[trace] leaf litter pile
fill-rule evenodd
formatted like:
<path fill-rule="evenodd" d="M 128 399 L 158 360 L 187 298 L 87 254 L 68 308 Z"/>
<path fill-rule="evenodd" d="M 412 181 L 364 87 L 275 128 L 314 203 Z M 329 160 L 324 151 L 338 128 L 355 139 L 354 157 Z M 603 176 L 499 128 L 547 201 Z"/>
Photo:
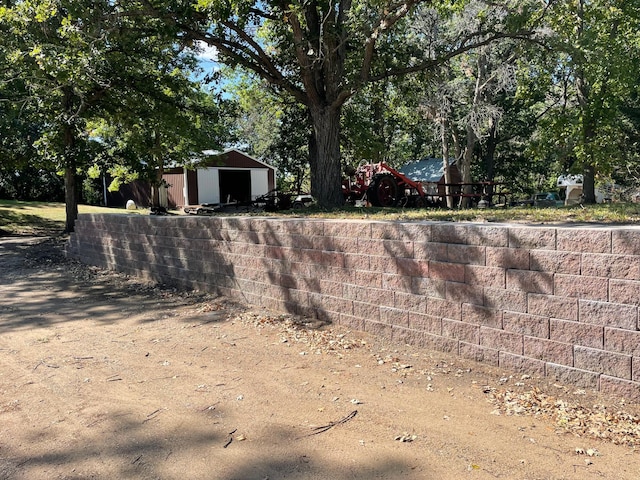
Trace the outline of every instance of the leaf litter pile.
<path fill-rule="evenodd" d="M 539 387 L 534 387 L 530 390 L 519 392 L 507 389 L 503 390 L 484 386 L 483 391 L 487 394 L 489 401 L 497 407 L 492 413 L 497 415 L 530 416 L 542 416 L 552 419 L 559 431 L 566 431 L 580 437 L 594 438 L 609 441 L 615 444 L 636 447 L 640 446 L 640 416 L 634 415 L 624 411 L 625 405 L 624 400 L 620 400 L 617 405 L 607 405 L 596 403 L 590 407 L 577 402 L 572 402 L 544 393 Z M 578 390 L 573 394 L 582 395 L 586 393 L 582 390 Z"/>
<path fill-rule="evenodd" d="M 234 319 L 257 328 L 274 327 L 280 329 L 280 343 L 297 343 L 305 345 L 305 350 L 300 352 L 301 355 L 314 354 L 334 354 L 341 356 L 343 351 L 366 346 L 367 342 L 363 340 L 350 338 L 350 331 L 338 331 L 332 328 L 325 328 L 322 322 L 307 321 L 295 318 L 284 314 L 278 315 L 261 314 L 249 311 L 238 314 Z"/>

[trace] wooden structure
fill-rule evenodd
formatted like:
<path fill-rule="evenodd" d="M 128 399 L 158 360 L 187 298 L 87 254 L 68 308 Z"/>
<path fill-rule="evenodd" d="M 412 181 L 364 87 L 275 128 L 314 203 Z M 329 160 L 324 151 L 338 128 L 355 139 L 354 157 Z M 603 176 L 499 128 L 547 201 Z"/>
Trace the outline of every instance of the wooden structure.
<path fill-rule="evenodd" d="M 163 176 L 165 189 L 160 192 L 162 206 L 172 209 L 179 208 L 189 205 L 227 203 L 232 201 L 241 202 L 250 202 L 274 189 L 276 184 L 276 168 L 237 149 L 228 149 L 222 152 L 205 151 L 200 158 L 188 167 L 178 167 L 165 169 Z M 107 199 L 107 206 L 124 206 L 127 200 L 132 199 L 138 207 L 150 207 L 151 188 L 147 182 L 138 181 L 122 186 L 119 192 L 109 192 L 105 195 Z"/>

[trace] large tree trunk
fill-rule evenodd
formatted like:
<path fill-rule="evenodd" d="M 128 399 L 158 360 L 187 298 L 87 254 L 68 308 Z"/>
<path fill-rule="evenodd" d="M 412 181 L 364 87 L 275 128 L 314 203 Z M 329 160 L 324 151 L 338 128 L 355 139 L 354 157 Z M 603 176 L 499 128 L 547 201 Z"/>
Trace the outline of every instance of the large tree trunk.
<path fill-rule="evenodd" d="M 315 152 L 310 151 L 311 175 L 311 186 L 312 194 L 321 207 L 329 208 L 342 205 L 344 201 L 341 184 L 340 143 L 339 139 L 340 129 L 340 109 L 336 108 L 311 106 L 310 111 L 313 124 L 313 131 L 315 138 Z"/>
<path fill-rule="evenodd" d="M 581 159 L 583 174 L 583 202 L 586 204 L 596 204 L 595 189 L 595 174 L 596 170 L 593 161 L 592 142 L 595 136 L 595 121 L 590 111 L 591 93 L 591 86 L 586 77 L 584 70 L 584 65 L 579 64 L 575 78 L 578 102 L 581 111 L 582 131 L 582 139 L 583 155 Z M 582 38 L 584 34 L 585 10 L 586 1 L 580 0 L 579 5 L 579 12 L 578 38 Z"/>
<path fill-rule="evenodd" d="M 76 165 L 74 148 L 75 146 L 75 141 L 73 127 L 67 124 L 63 128 L 63 135 L 65 158 L 64 174 L 65 196 L 65 233 L 70 233 L 74 231 L 76 221 L 78 214 L 78 191 L 76 177 Z"/>
<path fill-rule="evenodd" d="M 583 183 L 583 202 L 586 204 L 596 204 L 595 187 L 595 179 L 596 169 L 592 161 L 593 156 L 592 145 L 595 134 L 595 128 L 593 125 L 593 121 L 587 111 L 588 106 L 581 105 L 584 114 L 583 122 L 582 143 L 584 150 L 584 156 L 582 159 Z"/>
<path fill-rule="evenodd" d="M 459 167 L 461 175 L 461 180 L 463 184 L 467 184 L 462 186 L 462 193 L 469 195 L 472 191 L 472 186 L 468 184 L 472 182 L 471 168 L 476 140 L 476 135 L 470 125 L 468 125 L 466 135 L 466 143 L 463 156 Z M 470 201 L 470 197 L 466 196 L 462 196 L 460 202 L 460 207 L 465 208 L 469 207 Z"/>
<path fill-rule="evenodd" d="M 162 188 L 163 182 L 164 169 L 161 160 L 158 164 L 158 167 L 155 173 L 155 178 L 152 183 L 151 190 L 151 207 L 154 208 L 162 207 L 161 203 L 160 192 L 160 188 Z M 223 199 L 220 200 L 223 201 Z"/>
<path fill-rule="evenodd" d="M 583 168 L 583 202 L 586 204 L 596 204 L 595 185 L 595 167 L 590 164 L 586 164 Z"/>
<path fill-rule="evenodd" d="M 73 232 L 75 227 L 75 222 L 78 215 L 77 190 L 76 171 L 75 165 L 67 165 L 64 170 L 65 200 L 65 211 L 66 215 L 65 228 L 64 232 L 69 233 Z"/>

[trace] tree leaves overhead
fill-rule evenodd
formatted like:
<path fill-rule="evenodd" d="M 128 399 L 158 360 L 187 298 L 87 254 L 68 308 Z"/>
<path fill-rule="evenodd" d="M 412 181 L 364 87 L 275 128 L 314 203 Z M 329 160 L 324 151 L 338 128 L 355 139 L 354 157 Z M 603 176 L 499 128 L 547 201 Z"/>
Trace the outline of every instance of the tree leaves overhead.
<path fill-rule="evenodd" d="M 146 4 L 141 2 L 58 0 L 30 0 L 6 3 L 0 10 L 1 51 L 6 62 L 1 72 L 2 92 L 9 93 L 8 100 L 19 109 L 39 118 L 43 129 L 33 143 L 38 149 L 41 157 L 52 161 L 65 171 L 67 214 L 67 230 L 72 230 L 77 211 L 76 176 L 78 170 L 84 170 L 94 159 L 98 147 L 105 155 L 106 136 L 98 142 L 96 125 L 106 120 L 111 123 L 110 132 L 129 129 L 128 135 L 118 136 L 132 142 L 126 150 L 140 152 L 145 139 L 152 138 L 153 163 L 138 156 L 137 164 L 153 165 L 192 154 L 197 142 L 193 142 L 198 125 L 217 123 L 217 110 L 190 75 L 198 68 L 194 50 L 180 42 L 180 34 L 160 19 L 149 15 Z M 161 131 L 162 137 L 172 141 L 157 142 Z"/>

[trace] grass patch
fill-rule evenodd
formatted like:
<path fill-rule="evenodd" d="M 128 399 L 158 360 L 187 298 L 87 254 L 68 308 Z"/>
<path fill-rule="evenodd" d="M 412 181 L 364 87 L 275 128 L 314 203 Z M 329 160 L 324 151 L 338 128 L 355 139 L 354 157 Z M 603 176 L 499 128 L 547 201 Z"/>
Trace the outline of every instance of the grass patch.
<path fill-rule="evenodd" d="M 479 209 L 435 209 L 363 208 L 347 207 L 328 211 L 312 208 L 302 212 L 298 210 L 273 215 L 303 216 L 314 218 L 345 218 L 358 219 L 416 221 L 478 222 L 545 224 L 575 224 L 579 223 L 590 224 L 636 224 L 640 222 L 640 204 L 630 203 L 614 203 L 616 204 L 579 205 L 554 208 L 514 207 Z"/>
<path fill-rule="evenodd" d="M 42 236 L 53 236 L 61 234 L 64 230 L 66 214 L 64 203 L 50 202 L 27 202 L 8 200 L 0 200 L 0 236 L 15 235 Z M 78 205 L 79 213 L 129 213 L 126 210 L 85 205 Z M 141 213 L 145 210 L 131 213 Z"/>
<path fill-rule="evenodd" d="M 439 209 L 365 208 L 348 207 L 326 210 L 315 208 L 273 213 L 258 212 L 251 215 L 273 216 L 345 219 L 362 219 L 396 221 L 427 221 L 517 223 L 540 224 L 595 224 L 628 225 L 640 223 L 640 204 L 632 203 L 605 204 L 551 208 L 517 207 L 455 210 Z M 63 232 L 65 221 L 65 205 L 61 203 L 12 201 L 0 200 L 0 235 L 24 235 L 47 236 L 58 235 Z M 79 205 L 79 213 L 117 213 L 146 214 L 148 210 L 127 211 L 121 208 L 111 208 L 83 205 Z"/>

